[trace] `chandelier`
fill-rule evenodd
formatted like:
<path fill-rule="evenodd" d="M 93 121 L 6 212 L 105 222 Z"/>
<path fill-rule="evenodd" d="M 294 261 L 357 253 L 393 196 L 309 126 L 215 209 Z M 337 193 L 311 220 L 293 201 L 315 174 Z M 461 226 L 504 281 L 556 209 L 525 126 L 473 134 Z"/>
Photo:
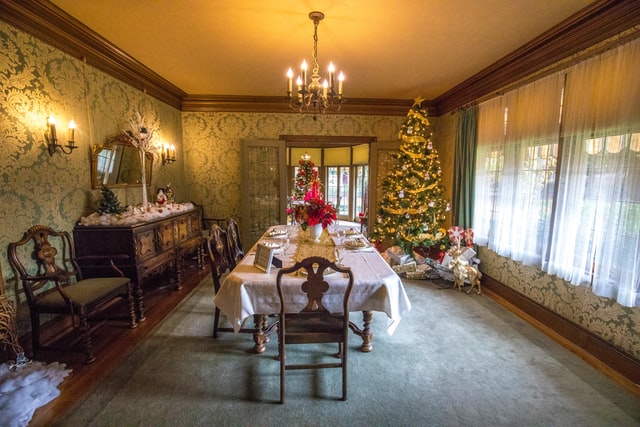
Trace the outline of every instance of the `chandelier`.
<path fill-rule="evenodd" d="M 323 12 L 313 11 L 308 15 L 314 24 L 314 29 L 313 68 L 310 82 L 307 78 L 307 64 L 304 59 L 302 63 L 300 73 L 296 80 L 297 91 L 293 93 L 293 70 L 289 68 L 287 74 L 287 99 L 291 108 L 300 112 L 313 111 L 315 120 L 318 113 L 324 113 L 327 109 L 337 106 L 336 111 L 340 111 L 340 105 L 344 102 L 343 93 L 343 87 L 344 75 L 341 71 L 338 76 L 337 89 L 335 86 L 335 66 L 330 62 L 328 69 L 328 79 L 320 80 L 317 50 L 318 39 L 317 32 L 319 22 L 324 18 Z"/>

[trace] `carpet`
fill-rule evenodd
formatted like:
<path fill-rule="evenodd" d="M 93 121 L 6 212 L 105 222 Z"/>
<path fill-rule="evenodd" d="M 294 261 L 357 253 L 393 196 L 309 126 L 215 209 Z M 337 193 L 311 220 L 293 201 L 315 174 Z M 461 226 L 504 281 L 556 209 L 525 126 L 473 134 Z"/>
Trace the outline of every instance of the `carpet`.
<path fill-rule="evenodd" d="M 343 426 L 629 426 L 640 425 L 640 401 L 578 357 L 484 295 L 471 295 L 427 281 L 404 281 L 413 307 L 392 336 L 387 335 L 385 314 L 375 313 L 373 323 L 374 351 L 364 354 L 356 350 L 361 341 L 356 336 L 350 340 L 348 395 L 347 402 L 339 401 L 341 380 L 340 369 L 287 372 L 287 403 L 279 406 L 279 364 L 274 358 L 277 353 L 276 337 L 268 344 L 266 353 L 258 355 L 250 353 L 253 343 L 247 334 L 222 333 L 216 341 L 211 336 L 213 317 L 213 285 L 208 277 L 134 350 L 128 358 L 68 413 L 60 424 L 67 426 L 315 426 L 320 425 Z M 336 347 L 318 345 L 310 349 L 316 358 L 327 357 Z M 301 357 L 294 351 L 289 351 L 290 357 Z"/>

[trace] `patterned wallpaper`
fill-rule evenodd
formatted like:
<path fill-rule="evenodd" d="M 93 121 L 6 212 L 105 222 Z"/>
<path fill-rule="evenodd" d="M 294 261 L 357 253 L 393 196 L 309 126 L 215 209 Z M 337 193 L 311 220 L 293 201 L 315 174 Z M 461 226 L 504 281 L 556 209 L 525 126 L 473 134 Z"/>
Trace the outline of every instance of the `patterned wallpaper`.
<path fill-rule="evenodd" d="M 24 230 L 36 223 L 42 223 L 70 230 L 80 217 L 91 212 L 100 190 L 90 190 L 90 147 L 116 135 L 135 112 L 141 112 L 157 127 L 163 140 L 176 144 L 179 161 L 164 167 L 154 162 L 152 189 L 172 182 L 178 201 L 190 200 L 202 205 L 207 216 L 223 218 L 234 214 L 240 216 L 240 144 L 243 139 L 277 139 L 282 134 L 376 136 L 379 141 L 395 141 L 404 117 L 336 115 L 322 115 L 315 122 L 310 115 L 245 113 L 182 113 L 107 75 L 5 24 L 0 22 L 0 224 L 0 240 L 2 277 L 11 296 L 15 286 L 6 258 L 6 248 L 9 242 L 20 238 Z M 587 289 L 573 286 L 531 267 L 525 267 L 481 248 L 480 254 L 482 270 L 503 283 L 589 330 L 640 359 L 640 308 L 625 308 L 610 300 L 598 298 Z M 76 139 L 80 147 L 70 156 L 55 155 L 50 157 L 43 142 L 46 116 L 55 114 L 62 131 L 71 117 L 77 122 Z M 433 139 L 441 157 L 442 170 L 451 172 L 453 164 L 456 116 L 448 114 L 432 120 Z M 137 187 L 129 190 L 113 189 L 124 204 L 140 204 L 142 191 Z M 448 192 L 451 188 L 451 175 L 442 181 Z"/>
<path fill-rule="evenodd" d="M 154 161 L 150 194 L 155 194 L 155 187 L 172 183 L 179 198 L 184 193 L 183 164 L 180 160 L 182 124 L 180 111 L 168 106 L 66 54 L 4 23 L 0 23 L 0 238 L 2 276 L 8 294 L 14 295 L 16 285 L 5 253 L 9 242 L 19 240 L 25 230 L 36 224 L 45 224 L 58 229 L 71 230 L 80 217 L 95 211 L 95 203 L 100 195 L 100 190 L 92 190 L 90 183 L 90 158 L 92 145 L 105 143 L 108 139 L 120 133 L 125 124 L 137 112 L 144 114 L 151 127 L 157 128 L 161 139 L 177 144 L 179 161 L 169 166 L 161 166 L 158 161 Z M 49 154 L 43 139 L 48 115 L 56 117 L 59 138 L 66 138 L 68 120 L 73 119 L 76 123 L 75 139 L 79 147 L 71 155 Z M 142 203 L 141 187 L 113 190 L 124 205 Z"/>

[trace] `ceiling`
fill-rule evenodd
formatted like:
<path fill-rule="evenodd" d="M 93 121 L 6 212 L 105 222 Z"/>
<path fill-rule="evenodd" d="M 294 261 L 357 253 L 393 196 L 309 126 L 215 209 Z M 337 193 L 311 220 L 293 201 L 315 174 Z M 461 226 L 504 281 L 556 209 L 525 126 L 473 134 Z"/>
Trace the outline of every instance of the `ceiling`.
<path fill-rule="evenodd" d="M 304 58 L 310 64 L 313 47 L 313 24 L 307 15 L 316 9 L 326 14 L 318 29 L 318 56 L 321 76 L 325 73 L 329 60 L 345 73 L 344 93 L 347 98 L 413 99 L 420 96 L 428 100 L 436 98 L 589 5 L 591 0 L 262 0 L 102 0 L 98 1 L 50 0 L 57 6 L 174 85 L 190 95 L 284 96 L 286 88 L 285 72 L 289 66 L 296 70 Z"/>

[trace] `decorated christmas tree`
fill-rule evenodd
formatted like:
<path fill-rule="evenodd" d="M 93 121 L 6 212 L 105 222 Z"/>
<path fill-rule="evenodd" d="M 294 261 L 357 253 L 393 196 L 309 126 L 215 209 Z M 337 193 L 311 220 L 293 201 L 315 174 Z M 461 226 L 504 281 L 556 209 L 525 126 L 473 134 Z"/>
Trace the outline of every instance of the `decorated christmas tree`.
<path fill-rule="evenodd" d="M 124 212 L 124 209 L 120 203 L 116 195 L 107 186 L 103 186 L 101 190 L 101 198 L 98 203 L 97 209 L 98 213 L 103 214 L 107 214 L 118 215 Z"/>
<path fill-rule="evenodd" d="M 302 157 L 298 163 L 298 169 L 295 176 L 294 183 L 294 187 L 292 197 L 292 201 L 302 201 L 307 193 L 311 190 L 311 187 L 315 185 L 319 186 L 320 184 L 318 173 L 314 163 L 310 159 L 309 157 Z M 319 187 L 315 189 L 318 191 Z"/>
<path fill-rule="evenodd" d="M 422 99 L 417 98 L 408 114 L 398 136 L 402 142 L 400 148 L 393 156 L 396 163 L 382 181 L 382 197 L 378 204 L 377 213 L 369 234 L 371 240 L 399 245 L 405 253 L 412 254 L 415 247 L 428 247 L 445 244 L 448 240 L 446 230 L 442 227 L 450 204 L 443 198 L 442 173 L 437 151 L 433 146 L 427 113 L 421 106 Z"/>

